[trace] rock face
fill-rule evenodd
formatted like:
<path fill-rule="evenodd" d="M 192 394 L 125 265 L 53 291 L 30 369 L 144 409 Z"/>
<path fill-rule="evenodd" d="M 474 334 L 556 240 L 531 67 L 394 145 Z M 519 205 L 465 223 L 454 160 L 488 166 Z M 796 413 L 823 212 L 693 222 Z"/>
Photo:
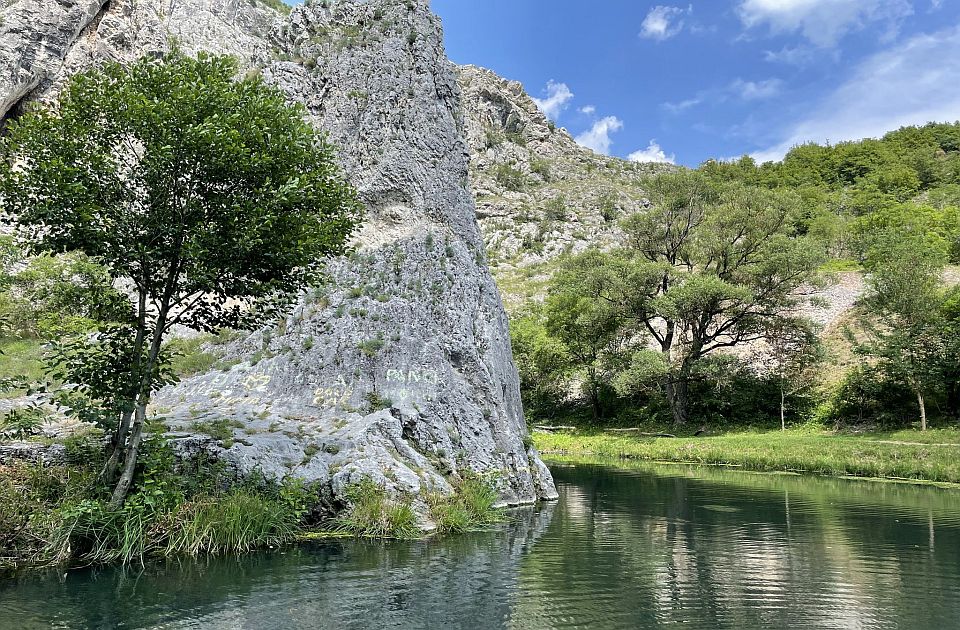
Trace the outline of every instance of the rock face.
<path fill-rule="evenodd" d="M 393 492 L 422 498 L 427 491 L 451 492 L 451 482 L 468 471 L 496 478 L 505 503 L 516 504 L 557 497 L 552 478 L 528 442 L 504 309 L 487 265 L 468 180 L 468 158 L 456 75 L 444 52 L 440 24 L 424 0 L 362 0 L 309 3 L 284 16 L 246 1 L 189 0 L 171 5 L 154 0 L 110 2 L 99 12 L 65 2 L 24 0 L 4 10 L 0 67 L 5 102 L 52 98 L 66 77 L 103 59 L 128 60 L 167 48 L 173 40 L 187 51 L 208 50 L 233 54 L 307 108 L 311 120 L 339 146 L 341 163 L 369 209 L 367 221 L 351 259 L 330 263 L 327 283 L 308 292 L 287 320 L 233 342 L 225 349 L 221 370 L 197 376 L 159 393 L 153 412 L 167 419 L 181 451 L 211 451 L 242 474 L 258 469 L 272 477 L 294 476 L 319 483 L 329 510 L 342 508 L 344 487 L 370 476 Z"/>
<path fill-rule="evenodd" d="M 569 134 L 548 120 L 518 82 L 506 80 L 488 70 L 473 66 L 461 66 L 457 72 L 462 91 L 468 140 L 471 153 L 471 181 L 477 201 L 478 217 L 486 244 L 496 270 L 507 270 L 549 262 L 561 254 L 581 251 L 588 246 L 616 242 L 621 234 L 617 226 L 618 218 L 649 206 L 643 186 L 644 177 L 675 168 L 664 164 L 634 163 L 598 154 L 577 144 Z"/>
<path fill-rule="evenodd" d="M 471 182 L 477 202 L 477 215 L 494 274 L 498 281 L 509 312 L 521 311 L 526 305 L 543 297 L 544 287 L 562 254 L 580 252 L 591 246 L 609 247 L 619 242 L 623 235 L 618 226 L 618 219 L 649 206 L 643 183 L 646 177 L 675 167 L 662 164 L 641 164 L 601 155 L 579 145 L 570 135 L 547 119 L 520 83 L 504 79 L 489 70 L 473 66 L 458 67 L 471 159 Z"/>

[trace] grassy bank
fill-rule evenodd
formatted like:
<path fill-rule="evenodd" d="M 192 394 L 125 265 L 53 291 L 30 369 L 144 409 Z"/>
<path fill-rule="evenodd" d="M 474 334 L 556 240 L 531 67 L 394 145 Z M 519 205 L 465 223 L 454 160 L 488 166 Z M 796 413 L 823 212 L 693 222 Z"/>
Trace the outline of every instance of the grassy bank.
<path fill-rule="evenodd" d="M 715 437 L 653 438 L 613 434 L 592 430 L 558 433 L 535 432 L 533 437 L 537 448 L 545 454 L 588 456 L 655 461 L 735 466 L 754 471 L 778 471 L 840 476 L 848 476 L 960 483 L 960 430 L 942 429 L 923 433 L 907 431 L 850 435 L 806 431 L 729 433 Z"/>
<path fill-rule="evenodd" d="M 48 466 L 26 463 L 0 466 L 0 570 L 9 571 L 27 567 L 82 566 L 110 563 L 132 564 L 155 558 L 240 553 L 288 544 L 307 539 L 348 536 L 383 539 L 412 539 L 425 537 L 424 523 L 414 507 L 415 496 L 392 497 L 371 479 L 365 479 L 348 489 L 342 511 L 333 518 L 315 512 L 321 489 L 292 480 L 277 482 L 255 475 L 241 481 L 232 478 L 217 461 L 175 462 L 171 452 L 161 439 L 150 440 L 132 492 L 123 506 L 113 509 L 109 504 L 109 489 L 97 480 L 101 464 L 94 450 L 66 465 Z M 460 480 L 452 479 L 453 495 L 430 494 L 424 497 L 427 518 L 435 524 L 435 534 L 456 534 L 483 528 L 503 520 L 503 511 L 495 507 L 499 495 L 490 479 L 467 475 Z"/>

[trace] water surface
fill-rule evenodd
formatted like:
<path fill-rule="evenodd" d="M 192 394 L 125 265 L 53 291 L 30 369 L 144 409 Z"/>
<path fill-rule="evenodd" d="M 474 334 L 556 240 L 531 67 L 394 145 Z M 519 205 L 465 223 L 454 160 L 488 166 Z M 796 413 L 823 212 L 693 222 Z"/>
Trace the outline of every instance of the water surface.
<path fill-rule="evenodd" d="M 639 465 L 626 469 L 594 464 L 553 464 L 561 501 L 515 512 L 509 525 L 492 532 L 414 543 L 367 544 L 350 541 L 313 544 L 277 552 L 199 562 L 166 563 L 137 570 L 102 569 L 30 574 L 0 584 L 0 628 L 170 628 L 253 629 L 288 628 L 733 628 L 901 628 L 914 630 L 960 628 L 960 490 L 806 477 L 756 475 L 708 468 Z"/>

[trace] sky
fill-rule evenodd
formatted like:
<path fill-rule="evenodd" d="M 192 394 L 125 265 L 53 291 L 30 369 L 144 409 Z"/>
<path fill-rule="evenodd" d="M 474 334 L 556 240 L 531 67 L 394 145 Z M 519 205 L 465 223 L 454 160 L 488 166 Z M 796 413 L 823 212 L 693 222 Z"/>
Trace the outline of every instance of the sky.
<path fill-rule="evenodd" d="M 904 125 L 960 120 L 960 0 L 699 0 L 669 4 L 637 0 L 432 0 L 433 9 L 443 20 L 448 55 L 456 63 L 486 66 L 504 77 L 522 82 L 544 112 L 584 145 L 605 154 L 642 161 L 667 161 L 694 167 L 708 159 L 732 159 L 748 153 L 761 161 L 780 159 L 794 145 L 808 141 L 832 142 L 878 136 Z"/>

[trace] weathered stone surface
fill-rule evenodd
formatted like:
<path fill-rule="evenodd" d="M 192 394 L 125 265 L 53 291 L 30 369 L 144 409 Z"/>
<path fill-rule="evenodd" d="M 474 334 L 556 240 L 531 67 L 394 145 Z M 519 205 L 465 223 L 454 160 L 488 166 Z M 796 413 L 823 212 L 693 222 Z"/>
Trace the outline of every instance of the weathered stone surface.
<path fill-rule="evenodd" d="M 468 181 L 468 162 L 456 75 L 444 52 L 440 25 L 425 1 L 373 0 L 307 4 L 285 17 L 244 1 L 187 0 L 183 3 L 119 2 L 90 18 L 81 37 L 67 38 L 55 61 L 27 71 L 22 85 L 45 83 L 35 98 L 50 99 L 68 75 L 105 59 L 130 60 L 168 47 L 172 36 L 184 49 L 231 53 L 307 107 L 311 119 L 340 147 L 340 161 L 370 210 L 352 258 L 330 263 L 327 283 L 307 293 L 287 320 L 232 343 L 223 358 L 231 368 L 198 376 L 158 394 L 154 410 L 168 419 L 179 450 L 213 452 L 242 474 L 258 468 L 273 477 L 295 476 L 322 483 L 335 509 L 347 484 L 371 475 L 393 492 L 420 496 L 427 491 L 450 492 L 450 481 L 468 470 L 497 478 L 505 503 L 516 504 L 557 497 L 550 474 L 528 442 L 503 306 L 487 266 Z M 232 423 L 233 439 L 220 442 L 200 436 L 217 424 Z M 58 27 L 61 22 L 51 3 L 21 0 Z M 43 31 L 18 43 L 18 49 L 41 46 Z"/>

